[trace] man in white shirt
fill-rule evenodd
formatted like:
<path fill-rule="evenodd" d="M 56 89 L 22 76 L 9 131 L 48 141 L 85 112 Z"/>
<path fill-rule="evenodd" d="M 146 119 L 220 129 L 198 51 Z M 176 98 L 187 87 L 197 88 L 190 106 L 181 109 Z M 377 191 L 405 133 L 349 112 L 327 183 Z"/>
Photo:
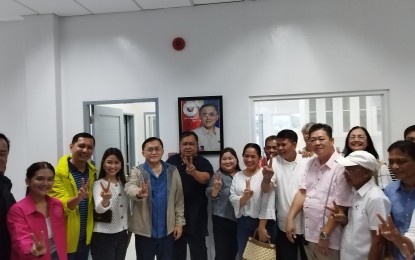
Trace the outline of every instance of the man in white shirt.
<path fill-rule="evenodd" d="M 303 216 L 301 211 L 296 217 L 295 220 L 297 234 L 293 244 L 287 238 L 285 232 L 285 221 L 295 195 L 297 193 L 299 185 L 307 163 L 310 159 L 304 158 L 296 152 L 298 137 L 294 131 L 286 129 L 279 132 L 276 137 L 276 143 L 278 154 L 278 156 L 272 158 L 272 169 L 273 175 L 271 179 L 271 185 L 267 187 L 273 187 L 276 191 L 276 203 L 275 201 L 278 223 L 278 230 L 277 243 L 279 250 L 277 250 L 277 259 L 282 260 L 288 260 L 297 259 L 298 251 L 300 251 L 301 260 L 307 259 L 304 249 L 304 239 L 303 234 L 304 230 L 303 221 L 302 222 Z M 267 191 L 266 185 L 263 185 L 263 192 Z"/>
<path fill-rule="evenodd" d="M 336 220 L 346 225 L 343 231 L 340 250 L 340 258 L 345 260 L 349 259 L 358 260 L 373 260 L 382 259 L 385 243 L 384 238 L 378 234 L 378 226 L 380 223 L 377 217 L 377 213 L 384 218 L 389 214 L 391 207 L 389 199 L 385 196 L 383 192 L 376 184 L 372 177 L 374 173 L 378 170 L 379 164 L 376 158 L 371 154 L 365 151 L 356 151 L 351 153 L 345 158 L 339 158 L 335 161 L 345 167 L 344 175 L 348 183 L 352 184 L 353 198 L 352 206 L 348 212 L 348 220 L 338 207 L 332 208 L 333 216 L 336 215 Z"/>

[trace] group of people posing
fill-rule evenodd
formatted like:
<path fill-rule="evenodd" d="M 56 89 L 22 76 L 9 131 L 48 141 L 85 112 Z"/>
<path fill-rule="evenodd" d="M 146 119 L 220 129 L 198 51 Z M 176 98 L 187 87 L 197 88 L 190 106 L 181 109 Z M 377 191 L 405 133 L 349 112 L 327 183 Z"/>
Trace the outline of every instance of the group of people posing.
<path fill-rule="evenodd" d="M 208 260 L 206 243 L 208 215 L 208 200 L 211 200 L 215 259 L 241 259 L 249 237 L 256 235 L 260 241 L 276 243 L 278 259 L 342 259 L 346 260 L 367 259 L 412 259 L 415 239 L 415 176 L 415 125 L 405 131 L 405 140 L 394 142 L 389 148 L 388 165 L 381 162 L 367 129 L 359 126 L 352 128 L 347 135 L 343 156 L 335 150 L 331 127 L 327 124 L 309 123 L 302 130 L 306 147 L 298 152 L 298 136 L 294 131 L 286 129 L 266 139 L 264 150 L 267 158 L 262 158 L 261 147 L 254 143 L 245 144 L 242 154 L 244 169 L 240 168 L 237 152 L 229 147 L 222 150 L 219 156 L 219 168 L 215 173 L 209 161 L 198 154 L 198 136 L 193 132 L 182 132 L 179 143 L 180 152 L 163 161 L 163 141 L 156 137 L 147 138 L 141 146 L 145 162 L 133 168 L 127 175 L 121 150 L 109 147 L 103 155 L 99 171 L 89 162 L 95 147 L 95 137 L 85 132 L 74 136 L 70 145 L 71 154 L 62 157 L 55 168 L 49 162 L 37 162 L 28 167 L 26 175 L 27 197 L 16 203 L 11 192 L 11 181 L 4 175 L 11 143 L 4 134 L 0 134 L 0 233 L 0 259 L 87 260 L 90 253 L 93 259 L 124 260 L 131 234 L 135 236 L 136 258 L 142 260 L 165 259 L 186 260 L 188 246 L 191 259 Z"/>

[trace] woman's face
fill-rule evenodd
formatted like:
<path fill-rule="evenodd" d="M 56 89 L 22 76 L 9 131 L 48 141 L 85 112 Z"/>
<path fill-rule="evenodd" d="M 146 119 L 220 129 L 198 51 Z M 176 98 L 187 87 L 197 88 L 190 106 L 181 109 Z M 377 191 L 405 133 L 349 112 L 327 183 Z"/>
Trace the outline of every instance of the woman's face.
<path fill-rule="evenodd" d="M 235 172 L 235 169 L 237 164 L 237 160 L 230 152 L 226 152 L 222 155 L 220 163 L 220 167 L 224 170 L 229 173 L 231 173 Z"/>
<path fill-rule="evenodd" d="M 103 164 L 103 170 L 105 171 L 106 175 L 106 177 L 115 177 L 117 173 L 121 170 L 121 161 L 114 155 L 109 155 L 105 160 Z"/>
<path fill-rule="evenodd" d="M 52 170 L 48 169 L 39 169 L 32 178 L 28 179 L 26 179 L 26 183 L 28 186 L 29 190 L 29 194 L 41 197 L 47 195 L 50 191 L 53 185 L 54 181 L 54 174 Z"/>
<path fill-rule="evenodd" d="M 349 148 L 353 151 L 365 150 L 366 149 L 368 145 L 367 141 L 367 137 L 365 133 L 362 129 L 358 128 L 351 131 L 351 132 L 348 139 L 348 144 Z"/>
<path fill-rule="evenodd" d="M 247 169 L 251 171 L 255 171 L 259 166 L 259 163 L 260 157 L 258 154 L 256 149 L 254 148 L 247 148 L 244 153 L 243 156 L 243 160 L 245 165 Z"/>

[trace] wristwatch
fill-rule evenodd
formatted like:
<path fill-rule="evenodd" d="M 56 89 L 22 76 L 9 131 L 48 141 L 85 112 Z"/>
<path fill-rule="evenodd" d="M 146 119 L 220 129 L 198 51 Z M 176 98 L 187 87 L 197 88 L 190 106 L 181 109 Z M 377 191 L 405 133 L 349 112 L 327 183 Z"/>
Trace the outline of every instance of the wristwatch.
<path fill-rule="evenodd" d="M 329 235 L 325 232 L 324 231 L 320 232 L 320 239 L 323 240 L 328 240 L 329 239 Z"/>

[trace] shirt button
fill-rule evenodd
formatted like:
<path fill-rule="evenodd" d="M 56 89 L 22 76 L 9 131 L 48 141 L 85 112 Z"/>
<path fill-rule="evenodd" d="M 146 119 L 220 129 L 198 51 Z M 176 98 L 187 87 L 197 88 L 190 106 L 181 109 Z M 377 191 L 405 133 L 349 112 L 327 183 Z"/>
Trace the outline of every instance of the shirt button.
<path fill-rule="evenodd" d="M 125 218 L 123 217 L 125 216 L 121 216 L 121 219 Z"/>
<path fill-rule="evenodd" d="M 123 205 L 120 205 L 120 207 L 123 207 Z"/>
<path fill-rule="evenodd" d="M 121 193 L 118 195 L 121 196 Z"/>

